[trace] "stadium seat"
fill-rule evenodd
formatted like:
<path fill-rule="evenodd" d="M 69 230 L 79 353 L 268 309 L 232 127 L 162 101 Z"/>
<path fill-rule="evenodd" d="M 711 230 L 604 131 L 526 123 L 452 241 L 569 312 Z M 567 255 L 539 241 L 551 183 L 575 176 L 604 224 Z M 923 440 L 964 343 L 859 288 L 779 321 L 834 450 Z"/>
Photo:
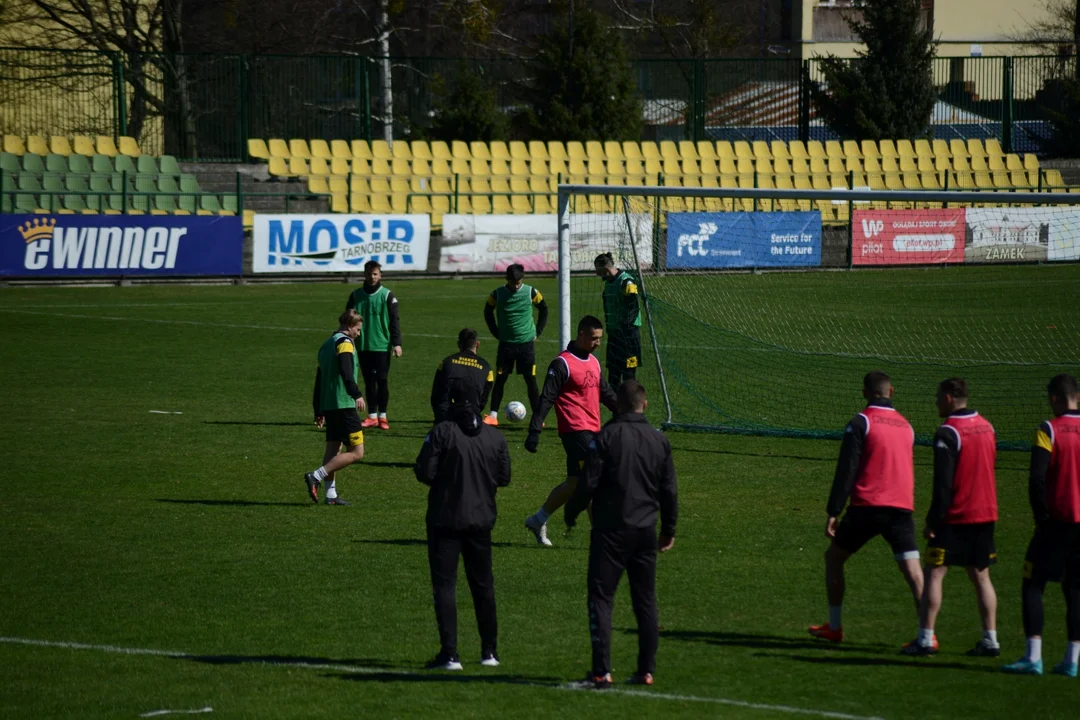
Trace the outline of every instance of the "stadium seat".
<path fill-rule="evenodd" d="M 360 175 L 365 177 L 372 175 L 371 161 L 369 159 L 359 158 L 354 158 L 351 164 L 351 170 L 352 174 Z"/>
<path fill-rule="evenodd" d="M 510 160 L 530 161 L 531 157 L 528 146 L 523 141 L 511 141 L 509 145 Z"/>
<path fill-rule="evenodd" d="M 45 172 L 45 168 L 42 156 L 36 153 L 29 152 L 23 155 L 22 164 L 22 169 L 26 172 L 40 175 Z"/>
<path fill-rule="evenodd" d="M 73 154 L 67 158 L 66 167 L 66 172 L 88 175 L 91 171 L 91 159 L 83 155 Z M 99 155 L 94 155 L 93 159 L 99 162 L 103 169 L 98 172 L 112 173 L 111 163 L 107 157 Z"/>
<path fill-rule="evenodd" d="M 1003 156 L 1005 153 L 1000 144 L 999 140 L 995 138 L 988 138 L 985 143 L 985 151 L 988 156 Z"/>
<path fill-rule="evenodd" d="M 373 158 L 371 147 L 366 140 L 352 140 L 351 145 L 352 155 L 354 159 L 363 159 L 369 161 Z"/>
<path fill-rule="evenodd" d="M 802 141 L 795 140 L 790 142 L 788 147 L 791 157 L 793 160 L 797 159 L 808 160 L 809 154 L 806 147 Z"/>
<path fill-rule="evenodd" d="M 50 137 L 49 153 L 60 155 L 66 157 L 73 153 L 69 140 L 64 136 L 54 135 Z"/>
<path fill-rule="evenodd" d="M 130 157 L 137 158 L 142 154 L 138 143 L 134 138 L 127 136 L 120 136 L 118 139 L 119 143 L 118 148 L 120 154 Z"/>
<path fill-rule="evenodd" d="M 1005 157 L 1002 155 L 987 155 L 987 163 L 991 171 L 1000 171 L 1007 170 L 1006 161 Z"/>
<path fill-rule="evenodd" d="M 448 177 L 453 175 L 450 163 L 446 158 L 436 157 L 431 161 L 431 175 L 434 177 Z"/>
<path fill-rule="evenodd" d="M 332 175 L 328 179 L 327 183 L 329 192 L 332 194 L 339 194 L 346 195 L 349 191 L 349 178 L 346 176 L 336 176 Z"/>
<path fill-rule="evenodd" d="M 749 143 L 745 141 L 737 141 L 733 144 L 734 154 L 737 159 L 751 159 L 754 157 L 754 153 Z"/>
<path fill-rule="evenodd" d="M 476 160 L 489 161 L 493 158 L 487 144 L 479 141 L 473 141 L 469 143 L 469 150 L 471 159 Z M 457 156 L 456 151 L 454 156 Z"/>
<path fill-rule="evenodd" d="M 528 144 L 530 160 L 534 161 L 538 160 L 545 161 L 549 160 L 548 149 L 544 142 L 540 141 L 530 141 Z"/>
<path fill-rule="evenodd" d="M 93 141 L 90 137 L 83 135 L 74 135 L 73 140 L 72 149 L 74 154 L 89 156 L 96 154 Z"/>
<path fill-rule="evenodd" d="M 814 140 L 807 143 L 807 151 L 810 157 L 813 158 L 817 157 L 822 158 L 828 157 L 823 144 L 819 141 Z"/>
<path fill-rule="evenodd" d="M 432 175 L 430 160 L 426 158 L 417 158 L 414 154 L 414 158 L 410 165 L 412 176 L 426 178 Z"/>
<path fill-rule="evenodd" d="M 680 159 L 685 160 L 698 160 L 699 156 L 695 143 L 692 141 L 683 140 L 685 141 L 679 141 L 678 148 Z"/>
<path fill-rule="evenodd" d="M 511 160 L 509 167 L 510 174 L 515 177 L 528 177 L 531 173 L 529 163 L 526 159 L 520 158 L 515 158 Z"/>
<path fill-rule="evenodd" d="M 823 155 L 811 156 L 809 163 L 809 169 L 812 174 L 820 174 L 827 173 L 828 171 L 827 161 Z"/>
<path fill-rule="evenodd" d="M 19 157 L 15 154 L 4 151 L 5 152 L 0 153 L 0 171 L 16 174 L 20 171 Z"/>
<path fill-rule="evenodd" d="M 26 152 L 43 156 L 47 155 L 50 152 L 48 144 L 43 137 L 34 135 L 27 136 L 26 145 Z"/>
<path fill-rule="evenodd" d="M 45 171 L 49 173 L 64 174 L 68 171 L 66 156 L 62 156 L 58 154 L 51 153 L 45 157 Z"/>
<path fill-rule="evenodd" d="M 860 160 L 864 157 L 857 142 L 853 140 L 844 140 L 842 146 L 842 155 L 846 158 L 857 158 Z"/>
<path fill-rule="evenodd" d="M 290 176 L 305 178 L 310 174 L 310 170 L 308 160 L 302 157 L 290 157 L 288 160 L 288 165 Z"/>
<path fill-rule="evenodd" d="M 934 153 L 928 140 L 924 139 L 916 139 L 914 143 L 914 153 L 916 157 L 924 157 L 933 158 Z"/>
<path fill-rule="evenodd" d="M 330 197 L 330 211 L 333 213 L 349 213 L 348 195 L 344 193 L 333 193 Z"/>
<path fill-rule="evenodd" d="M 510 168 L 507 160 L 503 158 L 493 158 L 490 163 L 489 167 L 491 175 L 494 176 L 505 177 L 510 175 Z"/>
<path fill-rule="evenodd" d="M 330 146 L 331 158 L 334 159 L 341 159 L 349 161 L 353 158 L 352 151 L 347 141 L 339 139 L 331 140 Z"/>
<path fill-rule="evenodd" d="M 844 173 L 846 170 L 844 157 L 831 156 L 827 158 L 827 171 L 830 173 Z"/>
<path fill-rule="evenodd" d="M 969 158 L 982 157 L 986 157 L 987 153 L 981 140 L 977 138 L 969 138 L 967 141 L 967 149 Z"/>
<path fill-rule="evenodd" d="M 772 164 L 773 171 L 775 175 L 790 175 L 792 172 L 790 159 L 782 157 L 774 157 Z"/>
<path fill-rule="evenodd" d="M 588 156 L 584 146 L 580 141 L 571 141 L 566 144 L 566 149 L 569 160 L 579 159 L 584 161 Z"/>
<path fill-rule="evenodd" d="M 603 159 L 590 157 L 585 163 L 586 171 L 585 169 L 586 174 L 594 176 L 601 176 L 607 174 L 605 163 Z"/>
<path fill-rule="evenodd" d="M 330 173 L 330 167 L 325 157 L 312 157 L 309 163 L 310 174 L 313 176 L 328 176 Z"/>
<path fill-rule="evenodd" d="M 791 154 L 786 143 L 778 140 L 773 140 L 770 144 L 771 157 L 775 160 L 780 159 L 791 160 Z"/>
<path fill-rule="evenodd" d="M 610 177 L 624 178 L 627 174 L 624 161 L 617 159 L 608 159 L 604 165 L 606 170 L 606 174 Z"/>
<path fill-rule="evenodd" d="M 329 168 L 331 175 L 347 175 L 351 173 L 351 164 L 349 159 L 341 157 L 335 157 L 330 160 Z"/>
<path fill-rule="evenodd" d="M 901 156 L 899 159 L 899 172 L 913 172 L 918 170 L 916 159 L 912 156 Z M 892 168 L 885 166 L 886 171 L 892 170 Z"/>
<path fill-rule="evenodd" d="M 626 156 L 620 143 L 616 141 L 606 141 L 603 145 L 603 149 L 604 157 L 609 161 L 622 161 L 626 159 Z"/>
<path fill-rule="evenodd" d="M 1024 169 L 1024 164 L 1019 155 L 1011 153 L 1005 156 L 1006 169 L 1011 170 L 1009 171 Z"/>
<path fill-rule="evenodd" d="M 658 159 L 661 157 L 658 145 L 653 141 L 644 141 L 640 143 L 640 147 L 643 159 L 647 160 L 650 159 Z"/>
<path fill-rule="evenodd" d="M 248 141 L 248 154 L 250 158 L 268 161 L 271 157 L 266 143 L 263 139 L 251 138 Z"/>
<path fill-rule="evenodd" d="M 333 155 L 327 141 L 322 139 L 312 139 L 309 144 L 309 147 L 311 158 L 321 158 L 327 161 L 331 160 Z"/>
<path fill-rule="evenodd" d="M 452 141 L 451 146 L 452 159 L 458 159 L 471 160 L 472 158 L 468 143 L 461 141 Z"/>
<path fill-rule="evenodd" d="M 432 157 L 431 160 L 440 159 L 449 161 L 454 157 L 448 145 L 445 141 L 434 141 L 430 143 L 430 149 Z"/>
<path fill-rule="evenodd" d="M 601 161 L 606 160 L 606 155 L 604 151 L 602 143 L 598 141 L 589 141 L 585 142 L 586 156 L 589 159 L 597 159 Z"/>
<path fill-rule="evenodd" d="M 395 160 L 402 159 L 400 160 L 411 161 L 413 158 L 411 147 L 408 141 L 402 140 L 395 140 L 391 146 L 392 158 Z"/>
<path fill-rule="evenodd" d="M 412 169 L 411 162 L 405 158 L 395 157 L 390 162 L 390 175 L 400 177 L 408 177 L 413 173 Z M 380 163 L 380 167 L 385 161 L 377 158 L 373 163 L 373 168 L 375 163 Z"/>
<path fill-rule="evenodd" d="M 935 158 L 942 157 L 947 159 L 951 159 L 952 155 L 950 148 L 949 143 L 942 139 L 934 139 L 932 145 L 932 156 Z"/>
<path fill-rule="evenodd" d="M 3 145 L 2 152 L 9 153 L 18 156 L 22 156 L 26 151 L 26 147 L 22 137 L 15 135 L 5 134 L 3 140 Z"/>
<path fill-rule="evenodd" d="M 353 175 L 349 177 L 349 192 L 355 194 L 359 193 L 366 195 L 371 193 L 368 178 L 357 175 Z"/>
<path fill-rule="evenodd" d="M 290 157 L 290 152 L 288 144 L 282 139 L 269 139 L 268 146 L 270 157 L 286 158 Z"/>
<path fill-rule="evenodd" d="M 270 157 L 268 164 L 268 172 L 271 177 L 287 178 L 294 177 L 289 168 L 289 162 L 286 158 L 276 157 Z"/>
<path fill-rule="evenodd" d="M 390 160 L 391 159 L 379 157 L 380 158 L 373 158 L 370 162 L 370 174 L 374 176 L 386 177 L 392 175 L 393 172 Z"/>
<path fill-rule="evenodd" d="M 569 155 L 565 146 L 561 141 L 549 141 L 547 146 L 548 154 L 550 160 L 560 160 L 564 162 L 569 160 Z"/>
<path fill-rule="evenodd" d="M 895 142 L 897 152 L 900 157 L 915 157 L 916 153 L 911 141 L 907 139 L 900 139 Z"/>
<path fill-rule="evenodd" d="M 391 191 L 389 178 L 383 177 L 373 177 L 368 180 L 371 195 L 372 194 L 389 194 Z"/>
<path fill-rule="evenodd" d="M 160 164 L 160 168 L 159 172 L 163 174 L 176 175 L 180 174 L 181 170 L 176 158 L 170 155 L 162 155 L 158 160 Z M 152 161 L 153 159 L 146 155 L 146 158 Z"/>
<path fill-rule="evenodd" d="M 474 176 L 489 176 L 491 173 L 490 167 L 486 159 L 474 158 L 469 165 L 469 173 Z"/>
<path fill-rule="evenodd" d="M 373 140 L 370 145 L 371 153 L 373 159 L 384 159 L 388 161 L 393 158 L 393 153 L 389 143 L 384 140 Z"/>
<path fill-rule="evenodd" d="M 964 155 L 963 156 L 954 154 L 952 157 L 951 164 L 953 170 L 962 171 L 969 171 L 971 167 L 968 156 Z"/>

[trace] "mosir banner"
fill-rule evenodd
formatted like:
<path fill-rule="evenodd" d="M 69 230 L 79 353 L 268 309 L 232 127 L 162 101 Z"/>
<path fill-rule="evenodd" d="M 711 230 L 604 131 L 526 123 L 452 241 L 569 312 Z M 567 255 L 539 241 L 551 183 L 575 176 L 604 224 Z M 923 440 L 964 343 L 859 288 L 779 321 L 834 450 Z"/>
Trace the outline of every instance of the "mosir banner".
<path fill-rule="evenodd" d="M 965 209 L 950 209 L 902 210 L 853 210 L 852 263 L 857 265 L 930 264 L 965 262 Z"/>
<path fill-rule="evenodd" d="M 426 270 L 430 235 L 430 216 L 426 214 L 396 215 L 297 214 L 285 215 L 255 215 L 253 233 L 253 272 L 261 273 L 299 272 L 303 273 L 358 272 L 369 259 L 381 263 L 384 272 Z"/>

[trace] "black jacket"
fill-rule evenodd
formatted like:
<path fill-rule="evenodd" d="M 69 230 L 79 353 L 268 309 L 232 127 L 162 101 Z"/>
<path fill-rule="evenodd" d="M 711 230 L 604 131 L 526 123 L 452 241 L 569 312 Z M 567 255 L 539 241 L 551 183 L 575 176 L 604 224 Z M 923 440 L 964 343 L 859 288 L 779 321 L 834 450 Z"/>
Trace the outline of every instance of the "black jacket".
<path fill-rule="evenodd" d="M 655 527 L 658 510 L 661 522 L 660 535 L 674 537 L 678 511 L 676 475 L 669 440 L 661 433 L 652 427 L 641 413 L 628 413 L 616 417 L 607 423 L 595 439 L 595 449 L 590 455 L 583 481 L 579 482 L 574 496 L 567 505 L 565 512 L 567 525 L 572 525 L 591 500 L 593 509 L 592 523 L 594 529 L 603 531 Z"/>
<path fill-rule="evenodd" d="M 440 362 L 434 377 L 430 400 L 436 424 L 449 419 L 451 405 L 469 402 L 476 408 L 481 409 L 485 407 L 494 379 L 494 375 L 488 362 L 471 352 L 460 352 L 449 356 Z"/>
<path fill-rule="evenodd" d="M 416 461 L 415 472 L 417 479 L 430 487 L 426 520 L 429 527 L 453 530 L 490 530 L 495 524 L 497 513 L 495 499 L 497 488 L 508 486 L 511 478 L 510 456 L 505 438 L 498 430 L 484 424 L 472 405 L 456 405 L 451 412 L 454 419 L 437 424 L 428 435 Z"/>

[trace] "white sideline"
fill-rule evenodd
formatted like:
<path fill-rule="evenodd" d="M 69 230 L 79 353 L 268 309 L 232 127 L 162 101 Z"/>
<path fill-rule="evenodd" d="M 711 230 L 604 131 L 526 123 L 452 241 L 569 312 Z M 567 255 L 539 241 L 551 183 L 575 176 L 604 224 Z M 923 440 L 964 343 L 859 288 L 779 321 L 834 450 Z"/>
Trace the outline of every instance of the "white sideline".
<path fill-rule="evenodd" d="M 212 713 L 213 711 L 212 707 L 208 706 L 203 708 L 188 710 L 177 710 L 165 709 L 147 712 L 139 715 L 139 717 L 147 718 L 148 717 L 155 717 L 173 714 L 199 714 Z"/>
<path fill-rule="evenodd" d="M 623 695 L 658 700 L 715 704 L 749 709 L 826 718 L 833 720 L 884 720 L 874 716 L 862 716 L 844 713 L 782 705 L 755 703 L 724 698 L 674 694 L 617 688 L 602 691 L 602 695 Z M 116 654 L 198 660 L 208 656 L 189 652 L 124 647 L 105 645 L 0 636 L 0 644 L 6 644 L 79 650 L 92 650 Z M 250 664 L 321 670 L 330 670 L 361 674 L 387 674 L 418 677 L 426 674 L 412 671 L 377 668 L 350 665 L 272 661 L 258 661 Z M 561 690 L 568 690 L 567 686 L 524 682 L 521 685 Z M 156 715 L 166 711 L 155 711 Z M 190 711 L 167 711 L 174 712 L 194 712 Z"/>

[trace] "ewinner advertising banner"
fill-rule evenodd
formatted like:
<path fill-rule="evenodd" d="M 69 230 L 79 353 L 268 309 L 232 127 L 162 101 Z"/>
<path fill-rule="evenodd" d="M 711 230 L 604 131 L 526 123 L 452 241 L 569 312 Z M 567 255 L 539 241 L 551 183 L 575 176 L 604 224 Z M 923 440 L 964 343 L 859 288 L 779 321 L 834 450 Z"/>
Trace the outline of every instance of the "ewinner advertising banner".
<path fill-rule="evenodd" d="M 1080 210 L 1074 207 L 1040 207 L 1024 208 L 1004 207 L 1000 208 L 969 208 L 966 213 L 966 239 L 965 257 L 968 262 L 1023 262 L 1073 260 L 1080 259 Z"/>
<path fill-rule="evenodd" d="M 965 210 L 961 208 L 946 209 L 904 210 L 854 210 L 852 214 L 852 261 L 854 265 L 877 265 L 963 263 L 965 258 Z"/>
<path fill-rule="evenodd" d="M 554 214 L 524 215 L 464 215 L 444 214 L 439 268 L 441 272 L 502 272 L 511 264 L 522 264 L 527 271 L 554 271 L 558 269 L 558 216 Z M 629 215 L 632 226 L 628 228 L 626 215 L 620 214 L 573 214 L 570 218 L 570 249 L 572 270 L 591 270 L 596 254 L 611 251 L 618 267 L 636 266 L 631 238 L 636 242 L 638 260 L 642 267 L 652 267 L 652 216 L 646 213 Z"/>
<path fill-rule="evenodd" d="M 668 213 L 667 218 L 667 267 L 672 268 L 813 267 L 821 265 L 822 225 L 820 211 L 804 212 Z"/>
<path fill-rule="evenodd" d="M 426 271 L 430 234 L 430 216 L 426 214 L 389 215 L 301 214 L 255 214 L 253 231 L 253 272 L 258 273 L 283 273 L 358 272 L 370 259 L 381 263 L 383 272 Z"/>
<path fill-rule="evenodd" d="M 0 277 L 61 277 L 139 275 L 153 276 L 240 275 L 243 270 L 243 236 L 242 219 L 237 217 L 91 215 L 0 215 Z"/>

